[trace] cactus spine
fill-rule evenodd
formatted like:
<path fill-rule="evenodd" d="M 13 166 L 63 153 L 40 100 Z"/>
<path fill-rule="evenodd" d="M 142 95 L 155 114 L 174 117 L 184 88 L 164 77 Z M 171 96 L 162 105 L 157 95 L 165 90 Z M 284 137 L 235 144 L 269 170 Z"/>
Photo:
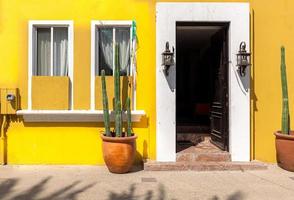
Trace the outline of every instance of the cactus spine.
<path fill-rule="evenodd" d="M 132 136 L 132 131 L 131 116 L 131 112 L 130 103 L 130 99 L 131 98 L 127 97 L 127 102 L 126 100 L 127 108 L 127 135 L 128 137 Z"/>
<path fill-rule="evenodd" d="M 103 114 L 105 130 L 105 135 L 110 137 L 111 135 L 110 130 L 110 126 L 109 113 L 108 100 L 106 88 L 105 73 L 105 72 L 103 69 L 101 72 L 102 77 L 101 75 L 102 86 L 103 102 Z"/>
<path fill-rule="evenodd" d="M 282 45 L 281 50 L 281 73 L 282 91 L 283 99 L 282 116 L 282 133 L 285 134 L 289 134 L 289 108 L 288 97 L 287 80 L 286 68 L 285 59 L 285 49 Z"/>
<path fill-rule="evenodd" d="M 120 75 L 119 56 L 119 47 L 117 43 L 115 46 L 115 62 L 114 81 L 115 99 L 115 127 L 116 137 L 121 137 L 122 133 L 122 120 L 121 111 L 120 92 Z"/>

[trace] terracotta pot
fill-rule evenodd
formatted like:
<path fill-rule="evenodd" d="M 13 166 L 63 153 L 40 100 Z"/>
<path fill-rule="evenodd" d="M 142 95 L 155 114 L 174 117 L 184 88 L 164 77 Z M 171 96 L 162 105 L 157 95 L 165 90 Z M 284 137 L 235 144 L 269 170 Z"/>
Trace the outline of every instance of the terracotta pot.
<path fill-rule="evenodd" d="M 281 134 L 281 131 L 279 131 L 274 133 L 276 137 L 276 153 L 278 165 L 282 168 L 286 170 L 294 172 L 294 131 L 292 131 L 291 130 L 290 135 Z"/>
<path fill-rule="evenodd" d="M 136 143 L 135 141 L 137 137 L 136 135 L 129 137 L 108 137 L 102 134 L 101 133 L 102 143 L 102 147 L 104 160 L 110 172 L 115 173 L 120 173 L 118 174 L 129 172 L 133 164 L 135 156 L 136 150 Z"/>

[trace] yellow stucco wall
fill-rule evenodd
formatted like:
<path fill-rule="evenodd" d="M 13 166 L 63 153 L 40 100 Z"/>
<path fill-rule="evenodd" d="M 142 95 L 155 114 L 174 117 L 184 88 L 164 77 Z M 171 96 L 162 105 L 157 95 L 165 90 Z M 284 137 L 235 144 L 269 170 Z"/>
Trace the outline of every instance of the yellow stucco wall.
<path fill-rule="evenodd" d="M 290 115 L 294 116 L 294 106 L 293 102 L 294 98 L 294 57 L 292 56 L 294 53 L 294 21 L 292 20 L 294 17 L 294 1 L 288 0 L 275 1 L 255 0 L 257 1 L 252 1 L 251 6 L 254 12 L 253 14 L 254 18 L 254 63 L 252 77 L 252 105 L 253 115 L 250 116 L 253 118 L 252 131 L 254 144 L 254 159 L 271 162 L 275 162 L 275 153 L 273 132 L 276 130 L 281 128 L 281 108 L 282 102 L 281 91 L 280 68 L 280 46 L 284 45 L 286 49 L 286 58 L 288 81 Z M 294 120 L 292 116 L 291 121 L 292 128 Z"/>
<path fill-rule="evenodd" d="M 35 0 L 20 1 L 16 0 L 1 0 L 0 5 L 0 58 L 1 62 L 0 69 L 0 87 L 18 87 L 20 90 L 22 110 L 27 107 L 28 41 L 28 20 L 74 20 L 74 109 L 90 109 L 90 36 L 91 20 L 136 20 L 139 43 L 137 54 L 138 73 L 137 80 L 137 92 L 144 95 L 137 95 L 137 109 L 145 110 L 147 116 L 142 122 L 134 124 L 134 131 L 138 135 L 137 148 L 142 157 L 155 159 L 155 27 L 154 2 L 147 1 L 127 0 L 122 1 L 116 0 L 105 0 L 99 1 L 93 0 L 83 1 L 61 0 L 56 1 L 48 0 L 39 1 Z M 7 133 L 8 141 L 8 164 L 103 164 L 99 134 L 104 124 L 90 123 L 47 123 L 45 124 L 16 122 L 11 123 Z"/>
<path fill-rule="evenodd" d="M 74 109 L 89 109 L 90 105 L 90 26 L 91 20 L 136 20 L 139 42 L 139 48 L 137 53 L 138 65 L 137 92 L 137 109 L 145 110 L 147 118 L 140 123 L 135 123 L 135 131 L 138 135 L 137 147 L 140 154 L 151 159 L 155 159 L 156 136 L 155 75 L 155 5 L 157 1 L 153 0 L 89 0 L 85 1 L 71 0 L 0 0 L 0 87 L 16 87 L 20 89 L 22 110 L 27 107 L 28 41 L 28 20 L 74 20 Z M 285 45 L 286 49 L 290 105 L 291 113 L 293 113 L 294 85 L 293 77 L 294 71 L 294 45 L 294 2 L 290 0 L 269 1 L 265 0 L 238 1 L 237 2 L 249 2 L 251 7 L 252 27 L 252 50 L 254 54 L 253 59 L 254 63 L 252 73 L 252 105 L 251 124 L 252 146 L 252 159 L 256 159 L 271 162 L 275 162 L 275 153 L 273 132 L 280 128 L 281 114 L 281 92 L 279 71 L 280 57 L 280 45 Z M 100 140 L 98 136 L 103 124 L 93 123 L 23 123 L 20 118 L 11 123 L 7 134 L 8 138 L 8 164 L 103 164 Z M 293 116 L 291 120 L 293 126 Z"/>

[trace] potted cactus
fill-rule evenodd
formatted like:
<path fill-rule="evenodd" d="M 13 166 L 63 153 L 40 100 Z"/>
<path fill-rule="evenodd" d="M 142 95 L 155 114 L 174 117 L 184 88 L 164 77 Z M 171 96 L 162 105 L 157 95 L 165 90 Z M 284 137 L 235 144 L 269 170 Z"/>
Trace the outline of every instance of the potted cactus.
<path fill-rule="evenodd" d="M 103 114 L 104 120 L 105 132 L 101 134 L 102 142 L 102 147 L 104 160 L 110 172 L 115 173 L 124 173 L 128 172 L 131 168 L 135 157 L 136 147 L 136 143 L 135 143 L 137 136 L 132 132 L 131 111 L 130 104 L 131 106 L 130 97 L 128 96 L 126 101 L 127 115 L 127 127 L 123 133 L 122 107 L 121 103 L 120 92 L 120 68 L 118 60 L 118 44 L 115 47 L 115 60 L 114 83 L 114 92 L 115 94 L 114 99 L 115 103 L 114 105 L 115 123 L 115 127 L 113 131 L 111 131 L 110 126 L 109 111 L 108 104 L 108 100 L 106 88 L 105 73 L 103 69 L 101 73 L 103 100 Z"/>
<path fill-rule="evenodd" d="M 276 142 L 276 152 L 278 165 L 282 168 L 289 171 L 294 171 L 294 132 L 290 130 L 290 123 L 289 106 L 288 99 L 287 78 L 286 72 L 285 55 L 285 48 L 281 46 L 281 77 L 283 101 L 282 108 L 282 130 L 274 133 L 276 137 L 275 144 Z"/>

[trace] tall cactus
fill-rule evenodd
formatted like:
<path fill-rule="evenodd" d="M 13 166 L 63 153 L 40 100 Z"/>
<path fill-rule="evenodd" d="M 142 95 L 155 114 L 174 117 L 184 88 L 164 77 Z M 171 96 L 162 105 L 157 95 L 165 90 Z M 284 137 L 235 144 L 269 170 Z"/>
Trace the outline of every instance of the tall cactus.
<path fill-rule="evenodd" d="M 130 100 L 129 96 L 128 98 L 127 96 L 127 102 L 126 100 L 127 108 L 127 135 L 129 138 L 132 134 L 132 128 L 131 115 Z"/>
<path fill-rule="evenodd" d="M 115 60 L 114 81 L 114 101 L 115 123 L 115 136 L 118 137 L 122 137 L 122 110 L 120 88 L 120 75 L 119 54 L 119 47 L 116 43 L 115 48 Z M 102 82 L 103 104 L 103 112 L 104 116 L 105 132 L 106 136 L 107 136 L 111 137 L 110 126 L 109 114 L 108 103 L 107 93 L 106 89 L 105 72 L 103 69 L 101 72 L 102 76 L 101 77 Z M 127 97 L 126 105 L 127 107 L 127 128 L 125 136 L 129 136 L 128 137 L 132 135 L 131 113 L 130 102 L 130 97 Z"/>
<path fill-rule="evenodd" d="M 116 109 L 115 114 L 115 125 L 116 137 L 121 137 L 122 135 L 122 113 L 121 109 Z M 116 101 L 116 108 L 121 108 L 121 104 L 120 99 L 117 103 Z"/>
<path fill-rule="evenodd" d="M 290 130 L 289 123 L 289 108 L 288 97 L 287 80 L 286 68 L 285 59 L 285 49 L 282 45 L 281 50 L 281 76 L 282 90 L 283 100 L 282 117 L 282 133 L 285 134 L 289 134 L 289 128 Z"/>
<path fill-rule="evenodd" d="M 108 100 L 106 88 L 105 74 L 105 70 L 102 70 L 101 73 L 102 77 L 101 75 L 102 86 L 103 102 L 103 114 L 105 130 L 105 135 L 109 137 L 111 136 L 110 127 L 109 113 Z"/>
<path fill-rule="evenodd" d="M 122 120 L 121 111 L 120 92 L 120 75 L 119 56 L 119 47 L 117 43 L 115 46 L 115 62 L 114 81 L 115 99 L 115 127 L 116 137 L 121 137 L 122 133 Z"/>

